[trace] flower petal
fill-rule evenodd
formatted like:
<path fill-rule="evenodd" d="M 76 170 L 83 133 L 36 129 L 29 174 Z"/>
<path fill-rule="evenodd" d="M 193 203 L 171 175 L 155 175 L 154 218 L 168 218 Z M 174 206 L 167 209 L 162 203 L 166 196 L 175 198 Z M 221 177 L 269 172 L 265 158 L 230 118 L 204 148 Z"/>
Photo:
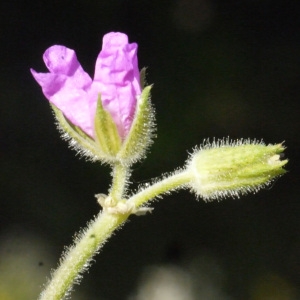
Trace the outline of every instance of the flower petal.
<path fill-rule="evenodd" d="M 108 110 L 112 116 L 117 126 L 121 138 L 124 139 L 129 131 L 133 120 L 137 101 L 137 96 L 141 94 L 140 81 L 137 59 L 137 43 L 128 44 L 128 38 L 126 34 L 112 32 L 104 36 L 102 50 L 97 58 L 93 86 L 93 88 L 100 91 L 104 108 Z"/>
<path fill-rule="evenodd" d="M 91 119 L 90 108 L 90 99 L 88 91 L 92 83 L 92 80 L 88 74 L 82 68 L 78 61 L 74 51 L 63 46 L 55 45 L 46 50 L 43 57 L 46 65 L 50 72 L 51 73 L 38 73 L 31 69 L 31 73 L 42 88 L 43 92 L 47 99 L 63 112 L 66 117 L 75 125 L 80 127 L 84 131 L 91 136 L 93 136 L 93 119 Z"/>
<path fill-rule="evenodd" d="M 111 115 L 118 129 L 119 135 L 123 141 L 129 132 L 136 109 L 137 97 L 141 94 L 140 79 L 137 58 L 137 44 L 133 43 L 129 45 L 127 34 L 111 32 L 103 37 L 103 47 L 97 59 L 96 63 L 94 81 L 90 77 L 83 69 L 79 63 L 76 56 L 75 51 L 64 46 L 59 45 L 55 45 L 47 49 L 43 56 L 44 61 L 50 73 L 41 73 L 31 70 L 31 73 L 42 88 L 44 94 L 50 102 L 54 104 L 74 125 L 78 126 L 89 135 L 94 137 L 94 131 L 95 117 L 97 101 L 100 94 L 102 100 L 103 106 Z"/>

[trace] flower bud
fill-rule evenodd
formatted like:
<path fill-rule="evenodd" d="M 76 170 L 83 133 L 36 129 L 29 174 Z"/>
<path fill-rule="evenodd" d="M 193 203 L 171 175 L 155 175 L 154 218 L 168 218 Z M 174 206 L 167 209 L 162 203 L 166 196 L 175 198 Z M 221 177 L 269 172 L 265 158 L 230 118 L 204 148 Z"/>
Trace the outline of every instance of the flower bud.
<path fill-rule="evenodd" d="M 127 35 L 117 32 L 110 32 L 103 37 L 103 45 L 96 61 L 95 72 L 93 80 L 83 69 L 77 59 L 75 51 L 64 46 L 55 45 L 47 49 L 43 57 L 49 73 L 38 73 L 31 69 L 31 73 L 42 88 L 44 94 L 52 106 L 60 129 L 63 133 L 63 137 L 69 140 L 72 147 L 93 160 L 100 160 L 110 163 L 121 162 L 125 164 L 130 164 L 142 157 L 151 142 L 153 127 L 153 112 L 149 97 L 151 86 L 146 87 L 142 92 L 141 75 L 138 68 L 137 51 L 137 43 L 128 43 Z"/>
<path fill-rule="evenodd" d="M 208 143 L 196 150 L 191 156 L 187 164 L 187 171 L 191 172 L 192 179 L 190 186 L 194 192 L 205 200 L 212 200 L 232 196 L 238 197 L 243 194 L 257 191 L 262 187 L 266 186 L 271 183 L 274 178 L 285 173 L 283 167 L 287 162 L 287 160 L 280 160 L 280 155 L 285 149 L 282 144 L 270 145 L 266 145 L 261 142 L 246 140 L 231 141 L 228 139 L 224 140 L 214 141 L 212 144 Z"/>

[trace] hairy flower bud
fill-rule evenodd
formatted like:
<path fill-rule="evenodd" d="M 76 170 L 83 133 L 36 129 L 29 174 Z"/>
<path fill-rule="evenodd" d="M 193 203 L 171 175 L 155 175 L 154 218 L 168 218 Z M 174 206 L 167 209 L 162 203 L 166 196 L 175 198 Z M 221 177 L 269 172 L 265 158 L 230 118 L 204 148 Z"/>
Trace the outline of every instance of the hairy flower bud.
<path fill-rule="evenodd" d="M 233 142 L 228 139 L 206 144 L 192 154 L 187 164 L 187 169 L 192 175 L 192 181 L 190 185 L 193 191 L 199 196 L 206 200 L 220 199 L 229 196 L 234 196 L 238 197 L 242 194 L 258 191 L 261 188 L 271 183 L 274 178 L 285 173 L 283 167 L 287 162 L 287 160 L 280 160 L 280 155 L 284 150 L 283 144 L 267 145 L 261 142 L 246 140 L 240 140 Z"/>

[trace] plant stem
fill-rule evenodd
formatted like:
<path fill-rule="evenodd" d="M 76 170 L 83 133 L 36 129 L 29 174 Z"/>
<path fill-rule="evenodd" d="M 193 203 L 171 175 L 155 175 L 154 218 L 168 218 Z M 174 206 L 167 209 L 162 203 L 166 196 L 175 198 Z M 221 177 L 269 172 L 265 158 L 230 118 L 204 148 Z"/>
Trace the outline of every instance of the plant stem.
<path fill-rule="evenodd" d="M 160 195 L 183 187 L 188 184 L 191 180 L 192 175 L 187 171 L 182 171 L 184 172 L 180 172 L 174 173 L 174 174 L 143 189 L 139 192 L 128 199 L 128 203 L 131 203 L 135 205 L 135 207 L 138 207 L 146 203 L 150 200 Z"/>
<path fill-rule="evenodd" d="M 52 278 L 40 296 L 39 300 L 61 300 L 70 292 L 74 283 L 79 283 L 81 273 L 88 269 L 90 261 L 116 229 L 128 219 L 130 213 L 124 213 L 118 212 L 114 213 L 110 213 L 103 211 L 92 221 L 88 225 L 75 239 L 74 244 L 63 254 L 60 265 L 56 271 L 52 274 Z M 176 173 L 142 190 L 127 201 L 128 204 L 134 204 L 136 208 L 142 205 L 159 195 L 183 187 L 191 180 L 191 176 L 189 172 L 185 171 L 184 172 Z M 128 168 L 122 169 L 122 166 L 116 166 L 114 173 L 113 183 L 111 191 L 112 196 L 114 193 L 118 201 L 122 196 L 127 177 Z"/>
<path fill-rule="evenodd" d="M 68 251 L 63 254 L 59 268 L 53 273 L 52 278 L 40 296 L 39 300 L 61 300 L 69 293 L 74 283 L 79 279 L 79 275 L 84 271 L 88 269 L 91 259 L 100 249 L 107 239 L 111 236 L 112 232 L 118 228 L 128 218 L 129 214 L 111 214 L 103 212 L 99 214 L 75 240 L 74 246 L 70 247 Z"/>
<path fill-rule="evenodd" d="M 110 194 L 111 198 L 112 196 L 112 200 L 115 204 L 119 201 L 122 200 L 123 195 L 129 175 L 130 172 L 128 168 L 120 163 L 116 163 L 113 169 L 113 179 Z"/>

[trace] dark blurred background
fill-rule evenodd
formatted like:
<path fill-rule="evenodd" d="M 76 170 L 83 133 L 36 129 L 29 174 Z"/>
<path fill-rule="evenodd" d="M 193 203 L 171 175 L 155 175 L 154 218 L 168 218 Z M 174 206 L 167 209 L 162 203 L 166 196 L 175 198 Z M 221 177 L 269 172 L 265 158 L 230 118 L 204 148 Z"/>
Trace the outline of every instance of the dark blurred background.
<path fill-rule="evenodd" d="M 0 300 L 35 299 L 51 268 L 55 267 L 64 248 L 71 243 L 73 234 L 83 227 L 100 209 L 93 194 L 107 192 L 110 182 L 109 167 L 81 160 L 59 136 L 48 102 L 29 72 L 31 67 L 38 71 L 47 71 L 41 58 L 45 49 L 54 44 L 61 44 L 76 50 L 78 58 L 85 70 L 93 77 L 95 60 L 101 47 L 102 36 L 109 31 L 121 31 L 127 33 L 131 42 L 139 43 L 139 66 L 148 68 L 147 82 L 154 83 L 152 98 L 157 114 L 157 137 L 145 161 L 135 165 L 132 180 L 133 187 L 182 165 L 193 147 L 202 143 L 204 138 L 263 138 L 266 143 L 286 142 L 289 172 L 268 189 L 239 199 L 228 199 L 218 202 L 205 203 L 186 191 L 175 193 L 153 203 L 154 213 L 143 217 L 131 217 L 129 222 L 110 239 L 101 252 L 80 285 L 76 287 L 73 299 L 136 299 L 140 300 L 161 299 L 203 299 L 208 300 L 235 299 L 271 299 L 282 300 L 299 299 L 300 271 L 299 136 L 300 58 L 300 1 L 244 0 L 240 1 L 201 0 L 148 1 L 144 0 L 70 1 L 16 1 L 1 1 L 0 8 L 0 69 L 1 112 L 0 125 L 1 194 L 0 213 Z M 175 291 L 176 297 L 152 292 L 164 288 Z"/>

